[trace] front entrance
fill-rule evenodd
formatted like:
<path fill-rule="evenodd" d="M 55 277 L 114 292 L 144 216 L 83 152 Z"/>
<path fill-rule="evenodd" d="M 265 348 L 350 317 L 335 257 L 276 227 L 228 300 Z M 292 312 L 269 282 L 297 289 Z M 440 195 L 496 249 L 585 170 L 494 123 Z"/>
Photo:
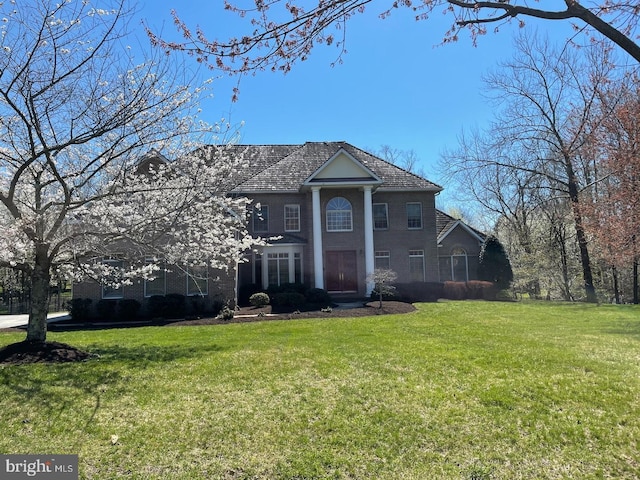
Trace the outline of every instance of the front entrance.
<path fill-rule="evenodd" d="M 358 288 L 357 273 L 357 258 L 356 251 L 328 251 L 326 254 L 326 290 L 332 292 L 356 292 Z"/>

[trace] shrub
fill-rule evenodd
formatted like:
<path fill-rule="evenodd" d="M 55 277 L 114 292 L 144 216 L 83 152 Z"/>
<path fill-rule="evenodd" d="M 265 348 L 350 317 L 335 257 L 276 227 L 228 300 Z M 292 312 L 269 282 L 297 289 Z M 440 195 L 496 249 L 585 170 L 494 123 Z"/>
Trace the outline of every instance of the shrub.
<path fill-rule="evenodd" d="M 299 283 L 284 283 L 278 286 L 276 285 L 270 285 L 267 291 L 271 298 L 280 293 L 298 293 L 304 295 L 308 288 L 305 284 Z"/>
<path fill-rule="evenodd" d="M 185 295 L 173 293 L 164 296 L 164 309 L 165 317 L 173 319 L 179 318 L 183 318 L 186 314 L 186 299 Z"/>
<path fill-rule="evenodd" d="M 189 296 L 190 304 L 191 308 L 190 309 L 190 313 L 194 315 L 198 316 L 202 315 L 205 309 L 205 303 L 204 296 L 200 295 Z"/>
<path fill-rule="evenodd" d="M 119 302 L 118 307 L 118 315 L 121 320 L 130 321 L 136 319 L 138 316 L 141 306 L 140 302 L 134 299 L 124 299 Z"/>
<path fill-rule="evenodd" d="M 473 299 L 478 299 L 491 300 L 495 299 L 496 295 L 496 287 L 494 283 L 489 281 L 479 281 L 468 281 L 467 284 L 468 298 Z"/>
<path fill-rule="evenodd" d="M 452 300 L 463 300 L 468 298 L 468 291 L 466 282 L 461 282 L 447 281 L 444 282 L 443 293 L 444 298 Z"/>
<path fill-rule="evenodd" d="M 298 308 L 303 306 L 306 302 L 305 296 L 299 293 L 291 292 L 282 292 L 274 295 L 272 302 L 273 305 L 280 307 L 289 307 Z"/>
<path fill-rule="evenodd" d="M 248 284 L 240 286 L 238 294 L 238 303 L 243 306 L 249 305 L 251 295 L 260 291 L 261 291 L 261 287 L 257 284 Z"/>
<path fill-rule="evenodd" d="M 165 297 L 162 295 L 153 295 L 147 299 L 147 312 L 150 318 L 161 318 L 165 317 Z"/>
<path fill-rule="evenodd" d="M 211 314 L 214 316 L 218 316 L 218 315 L 223 309 L 225 305 L 222 300 L 216 300 L 211 303 L 210 311 L 211 309 Z"/>
<path fill-rule="evenodd" d="M 109 320 L 114 318 L 116 310 L 117 302 L 116 300 L 106 299 L 102 299 L 97 302 L 96 307 L 97 314 L 100 319 L 105 320 Z"/>
<path fill-rule="evenodd" d="M 156 295 L 149 297 L 147 307 L 148 314 L 152 318 L 169 318 L 173 319 L 180 318 L 184 318 L 186 314 L 186 297 L 181 294 L 172 293 L 163 296 L 161 295 Z"/>
<path fill-rule="evenodd" d="M 71 318 L 75 321 L 84 322 L 89 320 L 91 316 L 90 307 L 92 300 L 88 298 L 75 298 L 67 302 L 66 307 L 69 311 Z"/>
<path fill-rule="evenodd" d="M 224 306 L 221 311 L 218 317 L 226 321 L 231 320 L 234 318 L 234 311 L 230 308 L 228 306 Z"/>
<path fill-rule="evenodd" d="M 331 296 L 329 294 L 326 290 L 318 288 L 313 288 L 308 291 L 306 295 L 306 299 L 307 303 L 319 305 L 330 305 L 332 302 Z"/>
<path fill-rule="evenodd" d="M 257 307 L 262 307 L 268 305 L 270 301 L 269 295 L 266 293 L 262 292 L 258 292 L 251 295 L 249 301 L 252 306 Z"/>

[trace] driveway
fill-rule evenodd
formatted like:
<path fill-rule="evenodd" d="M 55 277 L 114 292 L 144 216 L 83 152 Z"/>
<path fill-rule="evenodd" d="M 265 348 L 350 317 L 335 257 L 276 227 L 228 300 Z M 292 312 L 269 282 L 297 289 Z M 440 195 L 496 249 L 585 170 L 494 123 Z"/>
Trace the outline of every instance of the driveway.
<path fill-rule="evenodd" d="M 0 328 L 10 328 L 15 327 L 26 326 L 28 322 L 28 314 L 22 314 L 18 315 L 0 315 Z M 68 312 L 57 312 L 53 313 L 48 313 L 48 323 L 63 320 L 70 319 Z"/>

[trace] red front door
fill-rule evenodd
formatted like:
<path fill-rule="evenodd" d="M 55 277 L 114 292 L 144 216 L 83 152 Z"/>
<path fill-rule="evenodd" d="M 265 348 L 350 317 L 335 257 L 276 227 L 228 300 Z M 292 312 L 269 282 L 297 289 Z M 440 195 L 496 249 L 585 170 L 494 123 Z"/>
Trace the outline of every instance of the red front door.
<path fill-rule="evenodd" d="M 330 251 L 326 253 L 326 287 L 328 291 L 337 292 L 354 292 L 358 290 L 357 275 L 357 260 L 356 251 Z"/>

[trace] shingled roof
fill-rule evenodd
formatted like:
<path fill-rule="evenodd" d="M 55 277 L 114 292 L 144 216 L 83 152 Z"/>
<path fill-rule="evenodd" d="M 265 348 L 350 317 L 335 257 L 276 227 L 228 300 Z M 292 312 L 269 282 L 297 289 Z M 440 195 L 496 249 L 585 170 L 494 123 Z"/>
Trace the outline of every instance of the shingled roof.
<path fill-rule="evenodd" d="M 237 145 L 226 147 L 224 151 L 226 155 L 243 156 L 243 167 L 237 170 L 234 178 L 230 179 L 229 191 L 233 193 L 290 192 L 299 192 L 307 179 L 340 151 L 344 151 L 378 176 L 383 181 L 378 190 L 414 190 L 441 191 L 442 187 L 345 142 L 308 142 L 301 145 Z M 210 149 L 206 155 L 215 155 L 215 149 Z"/>
<path fill-rule="evenodd" d="M 486 234 L 470 226 L 464 222 L 449 215 L 438 209 L 436 209 L 436 230 L 439 243 L 454 227 L 457 224 L 461 225 L 471 233 L 475 234 L 480 239 L 486 238 Z"/>

